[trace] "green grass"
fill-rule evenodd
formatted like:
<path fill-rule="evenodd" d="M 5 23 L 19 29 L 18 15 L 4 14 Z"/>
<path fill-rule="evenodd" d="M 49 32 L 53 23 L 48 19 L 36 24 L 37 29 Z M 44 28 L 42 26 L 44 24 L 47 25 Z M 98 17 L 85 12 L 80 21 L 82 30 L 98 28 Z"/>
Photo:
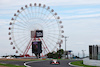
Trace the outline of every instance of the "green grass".
<path fill-rule="evenodd" d="M 83 61 L 74 61 L 76 62 L 71 62 L 72 65 L 74 65 L 86 67 L 96 67 L 98 66 L 93 66 L 85 65 L 84 66 Z"/>
<path fill-rule="evenodd" d="M 17 60 L 12 60 L 14 59 L 10 60 L 1 60 L 4 61 L 27 61 L 25 62 L 30 61 L 43 61 L 43 59 L 38 59 L 26 60 L 19 60 L 21 59 Z M 1 66 L 14 67 L 27 67 L 25 66 L 18 66 L 11 64 L 4 64 L 0 63 Z"/>
<path fill-rule="evenodd" d="M 25 66 L 18 66 L 10 64 L 1 64 L 0 62 L 0 66 L 4 66 L 11 67 L 27 67 Z"/>
<path fill-rule="evenodd" d="M 17 60 L 11 59 L 13 60 L 6 59 L 8 60 L 0 60 L 1 61 L 42 61 L 42 59 L 37 59 L 25 60 L 19 60 L 21 59 Z"/>
<path fill-rule="evenodd" d="M 0 63 L 1 66 L 13 67 L 27 67 L 25 66 L 20 66 L 22 65 L 19 66 L 11 64 L 4 64 Z M 34 60 L 1 60 L 4 61 L 42 61 L 42 59 L 36 59 Z"/>

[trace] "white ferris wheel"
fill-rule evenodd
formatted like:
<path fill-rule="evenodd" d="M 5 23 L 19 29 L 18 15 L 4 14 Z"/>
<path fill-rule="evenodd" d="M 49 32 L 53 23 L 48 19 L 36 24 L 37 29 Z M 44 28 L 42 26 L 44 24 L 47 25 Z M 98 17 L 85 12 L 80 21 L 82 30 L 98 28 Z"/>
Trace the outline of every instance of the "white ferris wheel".
<path fill-rule="evenodd" d="M 16 11 L 18 12 L 16 13 L 15 13 L 13 18 L 11 20 L 9 30 L 11 31 L 8 33 L 10 37 L 9 38 L 10 42 L 11 41 L 10 43 L 13 47 L 14 51 L 15 49 L 17 54 L 18 53 L 22 55 L 25 54 L 31 54 L 32 52 L 32 48 L 31 44 L 34 40 L 34 38 L 31 38 L 31 31 L 39 30 L 43 30 L 43 38 L 40 38 L 39 40 L 43 41 L 42 42 L 42 48 L 43 52 L 42 52 L 44 55 L 50 52 L 57 50 L 58 47 L 61 47 L 61 43 L 63 42 L 62 38 L 65 36 L 61 35 L 64 33 L 63 29 L 62 20 L 61 22 L 59 15 L 58 17 L 56 11 L 55 13 L 53 9 L 49 9 L 51 8 L 48 6 L 34 3 L 34 4 L 25 5 L 25 7 L 21 7 L 21 9 Z M 36 40 L 37 40 L 39 39 L 37 37 Z"/>

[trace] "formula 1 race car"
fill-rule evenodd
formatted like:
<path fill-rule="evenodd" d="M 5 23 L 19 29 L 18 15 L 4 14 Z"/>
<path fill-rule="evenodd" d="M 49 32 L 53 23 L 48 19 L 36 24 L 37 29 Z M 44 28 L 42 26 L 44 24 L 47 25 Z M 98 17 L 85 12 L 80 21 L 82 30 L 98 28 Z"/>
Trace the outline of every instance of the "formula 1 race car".
<path fill-rule="evenodd" d="M 52 59 L 50 62 L 50 64 L 55 64 L 59 65 L 61 63 L 56 59 Z"/>

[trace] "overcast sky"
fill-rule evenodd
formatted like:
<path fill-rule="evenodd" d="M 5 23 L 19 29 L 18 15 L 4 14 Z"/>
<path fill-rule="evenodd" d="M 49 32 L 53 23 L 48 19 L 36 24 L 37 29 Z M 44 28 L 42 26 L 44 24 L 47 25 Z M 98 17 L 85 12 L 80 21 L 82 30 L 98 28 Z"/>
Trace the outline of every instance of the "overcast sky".
<path fill-rule="evenodd" d="M 0 3 L 0 56 L 8 54 L 15 54 L 15 52 L 12 48 L 12 46 L 8 43 L 10 43 L 8 39 L 9 39 L 8 33 L 9 31 L 8 32 L 9 22 L 12 20 L 10 20 L 13 16 L 14 13 L 16 13 L 16 11 L 25 5 L 27 5 L 31 3 L 33 4 L 36 3 L 47 4 L 45 5 L 52 7 L 50 8 L 54 9 L 54 11 L 58 13 L 59 17 L 60 16 L 63 23 L 64 29 L 64 35 L 70 37 L 68 38 L 67 39 L 67 50 L 72 50 L 75 55 L 79 54 L 77 53 L 79 52 L 81 56 L 82 54 L 82 50 L 86 50 L 85 52 L 87 56 L 88 54 L 88 46 L 91 45 L 100 45 L 100 0 L 1 0 Z M 64 50 L 64 46 L 65 42 L 63 42 L 62 47 Z"/>

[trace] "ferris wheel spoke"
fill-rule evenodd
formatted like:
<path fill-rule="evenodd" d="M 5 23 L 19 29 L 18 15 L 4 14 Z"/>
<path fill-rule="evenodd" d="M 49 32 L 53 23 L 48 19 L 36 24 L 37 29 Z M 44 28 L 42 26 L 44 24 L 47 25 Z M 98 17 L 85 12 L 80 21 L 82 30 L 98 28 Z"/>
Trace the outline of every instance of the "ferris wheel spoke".
<path fill-rule="evenodd" d="M 53 42 L 55 43 L 57 42 L 53 40 L 55 39 L 51 39 L 50 37 L 44 36 L 46 37 Z"/>
<path fill-rule="evenodd" d="M 28 44 L 24 50 L 24 54 L 23 52 L 24 55 L 27 54 L 27 53 L 29 50 L 31 46 L 31 42 L 35 40 L 31 38 L 29 42 L 28 43 Z"/>
<path fill-rule="evenodd" d="M 28 14 L 29 12 L 30 17 L 31 19 L 31 16 L 29 10 L 29 8 L 27 8 Z"/>
<path fill-rule="evenodd" d="M 25 46 L 25 44 L 29 38 L 23 41 L 25 42 L 22 44 L 22 42 L 18 43 L 23 45 L 20 46 L 17 45 L 17 47 L 21 47 L 19 48 L 22 49 L 23 48 L 24 50 L 23 46 Z M 21 50 L 22 51 L 23 54 L 23 51 Z"/>
<path fill-rule="evenodd" d="M 25 30 L 30 31 L 28 29 L 24 29 L 18 28 L 14 28 L 12 29 L 22 30 L 27 31 Z"/>
<path fill-rule="evenodd" d="M 58 27 L 56 26 L 47 26 L 49 27 L 45 27 L 44 31 L 55 30 L 59 31 L 58 30 L 60 29 L 54 27 Z"/>
<path fill-rule="evenodd" d="M 53 33 L 49 33 L 45 36 L 53 35 L 56 36 L 61 36 L 61 35 L 57 33 L 58 34 Z M 53 36 L 51 36 L 51 37 L 52 37 Z"/>
<path fill-rule="evenodd" d="M 21 12 L 21 14 L 26 21 L 27 21 L 27 19 Z M 29 24 L 27 22 L 24 23 Z"/>
<path fill-rule="evenodd" d="M 21 39 L 22 40 L 17 43 L 18 44 L 19 44 L 26 40 L 28 37 L 27 35 L 25 38 Z M 17 39 L 17 41 L 18 41 L 18 40 Z"/>
<path fill-rule="evenodd" d="M 50 39 L 46 38 L 45 37 L 46 41 L 50 44 L 47 45 L 51 46 L 54 46 L 55 45 Z"/>
<path fill-rule="evenodd" d="M 25 10 L 24 11 L 24 12 L 27 18 L 29 19 L 29 18 Z"/>
<path fill-rule="evenodd" d="M 57 39 L 59 39 L 54 36 L 52 36 L 49 34 L 45 35 L 53 38 Z"/>
<path fill-rule="evenodd" d="M 42 17 L 43 13 L 43 7 L 41 11 L 41 16 L 39 17 Z"/>
<path fill-rule="evenodd" d="M 19 27 L 25 28 L 28 29 L 26 27 L 16 24 L 13 24 Z"/>
<path fill-rule="evenodd" d="M 33 30 L 34 28 L 34 23 L 33 24 L 32 23 L 30 27 L 29 30 Z M 36 30 L 38 28 L 36 27 L 35 27 Z"/>
<path fill-rule="evenodd" d="M 51 18 L 55 16 L 54 15 L 49 17 L 49 14 L 51 14 L 50 12 L 47 17 L 46 15 L 46 18 L 48 18 L 45 22 L 44 24 L 46 25 L 50 22 L 48 21 L 52 22 L 54 22 L 49 20 L 53 19 Z"/>
<path fill-rule="evenodd" d="M 17 32 L 19 33 L 15 32 L 11 32 L 13 33 L 15 37 L 17 37 L 17 38 L 22 36 L 29 35 L 29 33 L 25 32 L 21 33 L 23 32 Z M 17 35 L 18 35 L 19 36 L 17 36 Z"/>
<path fill-rule="evenodd" d="M 16 35 L 13 35 L 18 38 L 18 37 L 23 36 L 30 35 L 26 33 L 28 32 L 20 33 L 15 33 L 11 32 Z M 17 35 L 18 35 L 18 36 L 17 37 Z"/>
<path fill-rule="evenodd" d="M 40 13 L 39 10 L 40 12 L 40 7 L 38 7 L 38 13 L 37 11 L 38 14 L 38 18 Z"/>
<path fill-rule="evenodd" d="M 46 25 L 45 24 L 45 29 L 47 27 L 51 27 L 57 23 L 52 23 L 54 24 Z"/>
<path fill-rule="evenodd" d="M 52 23 L 58 23 L 54 20 L 51 20 L 53 21 L 49 21 L 49 22 L 45 24 L 48 25 Z"/>
<path fill-rule="evenodd" d="M 24 15 L 22 15 L 25 20 L 24 22 L 28 25 L 30 25 L 27 19 Z M 22 13 L 21 12 L 21 14 L 22 14 Z"/>
<path fill-rule="evenodd" d="M 24 52 L 20 50 L 20 48 L 16 46 L 18 50 L 19 50 L 22 52 Z"/>
<path fill-rule="evenodd" d="M 45 50 L 47 52 L 46 46 L 44 44 L 46 43 L 42 42 L 42 47 L 45 54 Z M 42 41 L 42 38 L 39 39 Z"/>
<path fill-rule="evenodd" d="M 21 48 L 26 45 L 24 44 L 31 38 L 27 38 L 20 47 Z"/>
<path fill-rule="evenodd" d="M 51 23 L 56 23 L 54 22 L 58 23 L 59 20 L 58 20 L 54 17 L 56 20 L 57 21 L 53 20 L 48 19 L 51 20 L 49 22 L 47 21 L 45 25 L 49 25 Z M 52 15 L 52 17 L 53 17 L 53 16 Z M 47 24 L 47 22 L 48 22 L 48 23 Z"/>
<path fill-rule="evenodd" d="M 47 38 L 56 44 L 56 41 L 55 41 L 49 37 Z"/>
<path fill-rule="evenodd" d="M 45 29 L 45 31 L 49 31 L 52 32 L 57 31 L 54 33 L 57 33 L 62 30 L 54 29 Z"/>
<path fill-rule="evenodd" d="M 20 38 L 20 40 L 27 36 L 29 34 L 25 35 L 15 40 L 18 41 Z M 16 36 L 18 35 L 15 36 L 18 37 L 20 35 Z"/>
<path fill-rule="evenodd" d="M 36 18 L 38 18 L 38 12 L 34 13 L 36 14 L 35 17 Z"/>
<path fill-rule="evenodd" d="M 35 19 L 36 17 L 36 6 L 35 8 Z"/>
<path fill-rule="evenodd" d="M 20 33 L 22 34 L 15 32 L 12 32 L 12 34 L 16 34 L 14 35 L 19 34 L 21 35 L 17 35 L 19 36 L 26 35 L 26 33 Z"/>
<path fill-rule="evenodd" d="M 52 33 L 48 33 L 48 34 L 59 35 L 59 34 Z"/>
<path fill-rule="evenodd" d="M 21 12 L 21 14 L 25 20 L 26 18 L 27 20 L 26 16 L 24 16 Z M 25 13 L 25 15 L 26 15 L 26 14 Z"/>
<path fill-rule="evenodd" d="M 31 25 L 32 26 L 32 22 L 30 25 L 30 21 L 29 24 L 29 29 Z M 27 20 L 27 22 L 28 22 L 28 21 Z M 33 24 L 34 24 L 34 23 L 33 22 Z"/>
<path fill-rule="evenodd" d="M 47 21 L 46 20 L 45 24 L 48 24 L 46 23 L 50 21 L 50 19 L 54 16 L 50 16 L 52 17 L 49 17 Z M 53 22 L 52 20 L 51 22 Z"/>
<path fill-rule="evenodd" d="M 43 39 L 45 40 L 47 47 L 50 47 L 48 48 L 49 50 L 53 48 L 49 45 L 51 43 L 48 43 L 48 40 L 44 38 Z M 53 46 L 53 45 L 52 44 L 52 46 Z"/>
<path fill-rule="evenodd" d="M 26 33 L 24 32 L 10 32 L 13 33 Z"/>
<path fill-rule="evenodd" d="M 61 30 L 54 30 L 52 29 L 48 31 L 51 31 L 49 32 L 59 31 Z M 44 30 L 47 31 L 49 30 Z"/>
<path fill-rule="evenodd" d="M 48 34 L 48 36 L 53 37 L 51 38 L 59 39 L 57 37 L 53 36 L 52 36 Z"/>
<path fill-rule="evenodd" d="M 33 7 L 31 5 L 31 19 L 33 16 Z"/>
<path fill-rule="evenodd" d="M 35 11 L 36 13 L 35 7 L 32 7 L 32 19 L 33 17 L 36 18 L 35 15 L 36 14 Z"/>
<path fill-rule="evenodd" d="M 50 12 L 47 16 L 46 13 L 43 19 L 45 19 L 49 18 L 50 20 L 49 15 L 51 14 Z M 47 23 L 47 20 L 46 21 Z"/>
<path fill-rule="evenodd" d="M 45 20 L 45 23 L 43 25 L 46 24 L 48 21 L 50 21 L 51 18 L 54 17 L 54 15 L 49 17 L 50 14 L 51 14 L 51 12 L 47 15 L 46 14 L 42 14 L 45 15 L 44 18 L 41 18 Z M 46 18 L 47 20 L 45 20 Z M 48 18 L 48 19 L 47 18 Z"/>
<path fill-rule="evenodd" d="M 24 20 L 18 16 L 20 20 L 21 19 L 23 21 L 22 24 L 23 22 L 26 23 L 28 25 L 30 23 L 28 23 Z M 18 21 L 18 20 L 17 19 L 17 21 Z"/>
<path fill-rule="evenodd" d="M 59 30 L 57 29 L 56 28 L 51 26 L 52 27 L 44 28 L 44 30 L 55 30 L 53 29 Z"/>
<path fill-rule="evenodd" d="M 44 52 L 45 54 L 45 50 L 47 53 L 47 50 L 44 44 L 44 41 L 42 45 Z M 42 39 L 41 40 L 42 42 Z"/>
<path fill-rule="evenodd" d="M 15 20 L 25 26 L 29 26 L 28 25 L 18 20 Z"/>
<path fill-rule="evenodd" d="M 44 40 L 41 38 L 41 39 L 44 44 L 44 45 L 48 52 L 50 52 L 50 51 L 47 46 Z"/>
<path fill-rule="evenodd" d="M 42 19 L 44 15 L 45 17 L 46 12 L 47 14 L 47 9 L 44 10 L 46 10 L 43 15 L 42 17 L 41 15 Z"/>
<path fill-rule="evenodd" d="M 49 22 L 44 21 L 46 22 L 42 24 L 42 25 L 46 26 L 54 22 L 54 23 L 58 24 L 55 22 L 54 21 L 56 20 L 53 20 Z"/>
<path fill-rule="evenodd" d="M 38 5 L 36 8 L 36 18 L 38 18 Z"/>
<path fill-rule="evenodd" d="M 55 47 L 56 49 L 59 44 L 58 43 L 56 47 L 55 45 L 52 51 L 56 50 L 55 49 Z"/>
<path fill-rule="evenodd" d="M 21 17 L 17 16 L 19 19 L 26 23 L 25 20 L 24 21 Z"/>

